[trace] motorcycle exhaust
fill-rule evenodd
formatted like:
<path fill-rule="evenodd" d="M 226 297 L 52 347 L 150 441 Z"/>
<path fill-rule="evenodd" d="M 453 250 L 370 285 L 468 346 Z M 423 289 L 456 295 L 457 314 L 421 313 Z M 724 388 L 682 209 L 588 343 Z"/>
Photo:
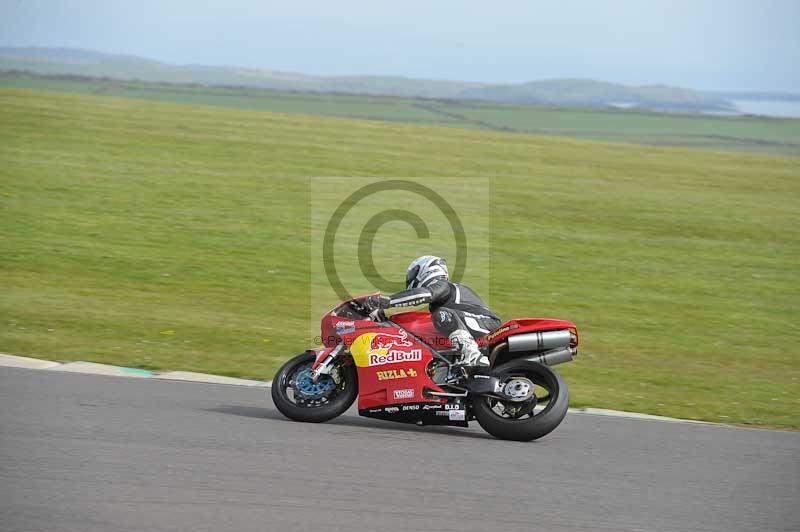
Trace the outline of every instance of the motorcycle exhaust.
<path fill-rule="evenodd" d="M 561 349 L 556 349 L 539 354 L 534 354 L 529 356 L 523 357 L 526 360 L 539 363 L 544 365 L 551 366 L 572 361 L 577 352 L 575 348 L 566 347 Z"/>
<path fill-rule="evenodd" d="M 571 341 L 570 331 L 567 329 L 562 330 L 527 333 L 510 336 L 507 340 L 510 352 L 521 351 L 541 351 L 559 348 L 568 348 Z"/>

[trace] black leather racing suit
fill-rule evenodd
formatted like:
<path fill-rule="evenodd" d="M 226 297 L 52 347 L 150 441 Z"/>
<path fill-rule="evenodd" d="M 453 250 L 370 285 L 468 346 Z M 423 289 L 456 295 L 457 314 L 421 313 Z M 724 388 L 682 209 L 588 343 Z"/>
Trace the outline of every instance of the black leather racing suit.
<path fill-rule="evenodd" d="M 429 304 L 429 309 L 432 314 L 433 323 L 439 332 L 447 336 L 459 329 L 467 330 L 474 338 L 482 337 L 497 328 L 502 322 L 487 306 L 477 293 L 465 285 L 450 282 L 446 280 L 439 280 L 428 286 L 406 290 L 389 296 L 387 306 L 394 307 L 416 306 L 423 304 Z"/>

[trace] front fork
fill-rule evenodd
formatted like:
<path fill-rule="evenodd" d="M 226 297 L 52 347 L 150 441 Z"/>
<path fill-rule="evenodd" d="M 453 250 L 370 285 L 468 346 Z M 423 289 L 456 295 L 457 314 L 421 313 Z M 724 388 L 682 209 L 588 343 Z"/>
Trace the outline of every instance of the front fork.
<path fill-rule="evenodd" d="M 311 379 L 315 384 L 322 375 L 330 375 L 337 384 L 339 384 L 339 378 L 338 371 L 334 371 L 334 364 L 337 358 L 341 353 L 344 347 L 344 343 L 339 343 L 337 346 L 329 350 L 323 350 L 317 353 L 317 358 L 311 370 Z"/>

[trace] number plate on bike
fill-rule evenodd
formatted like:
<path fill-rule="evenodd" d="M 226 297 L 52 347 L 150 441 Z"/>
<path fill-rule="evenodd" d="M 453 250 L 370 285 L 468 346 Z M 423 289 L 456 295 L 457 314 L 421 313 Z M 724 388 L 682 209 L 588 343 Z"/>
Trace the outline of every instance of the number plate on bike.
<path fill-rule="evenodd" d="M 464 421 L 466 417 L 466 411 L 464 410 L 451 410 L 447 413 L 449 414 L 449 419 L 453 421 Z"/>

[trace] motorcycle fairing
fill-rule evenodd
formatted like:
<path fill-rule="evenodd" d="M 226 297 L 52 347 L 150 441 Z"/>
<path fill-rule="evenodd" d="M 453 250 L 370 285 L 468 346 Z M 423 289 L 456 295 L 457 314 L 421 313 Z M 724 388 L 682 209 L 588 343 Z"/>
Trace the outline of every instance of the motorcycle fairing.
<path fill-rule="evenodd" d="M 401 314 L 416 318 L 415 331 L 426 330 L 424 337 L 410 333 L 398 323 L 382 323 L 329 313 L 323 318 L 321 331 L 324 347 L 315 350 L 316 356 L 314 368 L 318 367 L 339 343 L 344 343 L 350 353 L 357 370 L 359 381 L 358 411 L 362 416 L 394 421 L 430 425 L 444 425 L 467 426 L 469 416 L 464 406 L 450 404 L 446 400 L 425 395 L 426 390 L 440 392 L 444 391 L 430 379 L 426 370 L 433 357 L 430 345 L 426 345 L 425 338 L 436 343 L 438 337 L 429 313 L 417 312 L 407 312 Z"/>
<path fill-rule="evenodd" d="M 399 405 L 359 409 L 359 414 L 363 416 L 398 422 L 428 425 L 443 425 L 467 427 L 469 420 L 473 419 L 472 413 L 467 411 L 465 405 L 458 403 L 435 403 L 425 402 L 423 403 L 407 403 Z"/>
<path fill-rule="evenodd" d="M 567 329 L 573 329 L 577 336 L 577 328 L 575 324 L 565 320 L 545 318 L 522 318 L 507 321 L 485 336 L 477 339 L 479 346 L 490 346 L 498 344 L 505 340 L 510 336 L 523 333 Z M 443 336 L 435 329 L 430 312 L 411 311 L 396 314 L 391 317 L 391 321 L 409 331 L 429 345 L 438 350 L 452 349 L 449 339 Z"/>
<path fill-rule="evenodd" d="M 432 322 L 432 316 L 430 312 L 414 311 L 408 311 L 395 314 L 390 318 L 391 321 L 401 327 L 411 332 L 427 344 L 438 350 L 443 350 L 452 349 L 452 346 L 448 338 L 440 334 Z"/>
<path fill-rule="evenodd" d="M 413 403 L 428 403 L 439 404 L 441 400 L 426 395 L 425 390 L 442 391 L 428 376 L 427 369 L 433 357 L 430 347 L 403 329 L 389 324 L 378 324 L 371 322 L 371 327 L 357 328 L 352 332 L 341 335 L 350 352 L 357 369 L 359 381 L 359 394 L 358 405 L 359 411 Z M 397 414 L 396 410 L 387 413 Z"/>
<path fill-rule="evenodd" d="M 532 332 L 537 332 L 555 330 L 572 329 L 575 334 L 576 341 L 577 343 L 577 328 L 575 324 L 569 321 L 565 320 L 546 318 L 521 318 L 507 321 L 485 336 L 478 339 L 477 341 L 480 346 L 492 346 L 500 343 L 506 340 L 509 336 Z"/>

